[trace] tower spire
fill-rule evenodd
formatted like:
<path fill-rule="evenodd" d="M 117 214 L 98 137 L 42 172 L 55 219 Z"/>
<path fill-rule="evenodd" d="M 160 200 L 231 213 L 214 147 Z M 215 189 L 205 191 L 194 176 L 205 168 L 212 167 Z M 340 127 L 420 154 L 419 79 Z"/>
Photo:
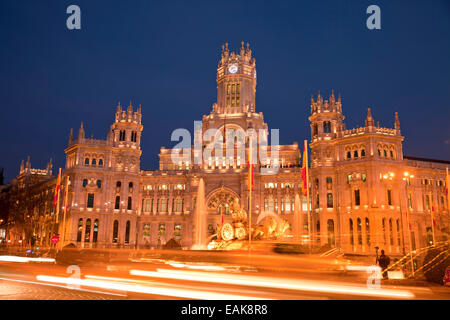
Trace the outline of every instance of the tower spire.
<path fill-rule="evenodd" d="M 83 122 L 81 122 L 78 134 L 78 139 L 83 139 L 85 138 L 85 134 Z"/>
<path fill-rule="evenodd" d="M 373 126 L 374 126 L 374 120 L 371 113 L 371 109 L 369 106 L 367 115 L 366 120 L 366 127 Z"/>
<path fill-rule="evenodd" d="M 396 130 L 400 130 L 400 123 L 398 115 L 398 112 L 395 112 L 395 122 L 394 127 Z"/>

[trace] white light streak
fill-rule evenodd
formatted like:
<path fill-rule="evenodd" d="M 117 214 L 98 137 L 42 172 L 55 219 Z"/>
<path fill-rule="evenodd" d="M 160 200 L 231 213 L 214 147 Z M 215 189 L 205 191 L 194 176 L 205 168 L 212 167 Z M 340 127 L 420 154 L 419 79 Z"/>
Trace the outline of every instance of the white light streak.
<path fill-rule="evenodd" d="M 131 270 L 130 274 L 139 276 L 143 276 L 157 278 L 163 278 L 204 282 L 250 286 L 305 291 L 310 291 L 341 294 L 358 295 L 382 297 L 397 298 L 414 298 L 414 294 L 408 291 L 401 290 L 379 289 L 370 289 L 365 287 L 344 285 L 333 282 L 325 282 L 301 280 L 274 278 L 255 276 L 249 276 L 225 274 L 217 274 L 204 272 L 182 271 L 175 270 L 157 269 L 157 272 L 138 270 Z"/>

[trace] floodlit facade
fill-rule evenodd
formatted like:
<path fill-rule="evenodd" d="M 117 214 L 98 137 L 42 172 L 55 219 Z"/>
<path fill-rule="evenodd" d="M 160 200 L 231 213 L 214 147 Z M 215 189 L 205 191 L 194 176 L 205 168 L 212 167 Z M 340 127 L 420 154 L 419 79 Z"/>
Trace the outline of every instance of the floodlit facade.
<path fill-rule="evenodd" d="M 199 179 L 204 179 L 208 230 L 211 237 L 222 222 L 231 222 L 230 207 L 236 198 L 247 211 L 249 207 L 248 172 L 249 135 L 244 136 L 244 148 L 239 151 L 232 136 L 231 143 L 232 155 L 224 152 L 230 142 L 227 132 L 259 132 L 254 141 L 269 143 L 265 158 L 258 147 L 252 198 L 252 224 L 260 224 L 273 215 L 294 225 L 295 211 L 302 217 L 303 225 L 300 229 L 303 241 L 308 241 L 308 202 L 301 189 L 302 181 L 300 152 L 303 156 L 303 147 L 294 142 L 290 145 L 270 146 L 271 133 L 261 112 L 256 112 L 255 100 L 257 80 L 255 60 L 249 47 L 243 44 L 238 52 L 230 52 L 227 45 L 223 46 L 217 70 L 217 102 L 195 127 L 192 147 L 185 159 L 175 162 L 172 156 L 181 150 L 161 148 L 159 156 L 159 170 L 150 171 L 141 168 L 141 134 L 143 130 L 141 107 L 118 105 L 113 122 L 105 140 L 86 138 L 83 123 L 79 129 L 77 137 L 70 133 L 62 179 L 63 191 L 66 178 L 70 180 L 64 240 L 82 247 L 125 247 L 159 248 L 173 238 L 185 248 L 191 248 L 195 226 L 193 222 Z M 391 254 L 401 254 L 404 249 L 425 247 L 435 240 L 447 239 L 449 232 L 449 211 L 446 193 L 446 169 L 450 162 L 409 157 L 403 156 L 400 122 L 396 112 L 393 129 L 376 125 L 369 108 L 364 126 L 352 129 L 345 128 L 342 100 L 332 93 L 327 100 L 319 94 L 316 98 L 311 98 L 311 114 L 309 118 L 311 126 L 310 155 L 310 188 L 311 240 L 315 246 L 336 247 L 347 253 L 374 254 L 376 246 Z M 46 173 L 39 173 L 45 179 L 31 186 L 47 193 L 47 202 L 51 201 L 56 180 L 49 164 Z M 32 232 L 42 244 L 48 244 L 53 225 L 44 219 Z M 214 137 L 223 153 L 218 153 L 217 149 L 207 153 L 209 142 L 205 137 L 209 129 L 217 129 Z M 28 160 L 26 168 L 22 168 L 17 181 L 38 174 L 32 170 Z M 51 219 L 53 209 L 51 204 L 33 212 Z M 63 196 L 60 198 L 59 233 L 62 234 Z M 9 235 L 17 242 L 17 228 L 11 227 Z M 291 241 L 294 230 L 289 229 L 283 241 Z M 301 202 L 294 202 L 297 194 Z M 412 231 L 408 233 L 408 220 Z M 20 191 L 19 182 L 15 188 Z"/>

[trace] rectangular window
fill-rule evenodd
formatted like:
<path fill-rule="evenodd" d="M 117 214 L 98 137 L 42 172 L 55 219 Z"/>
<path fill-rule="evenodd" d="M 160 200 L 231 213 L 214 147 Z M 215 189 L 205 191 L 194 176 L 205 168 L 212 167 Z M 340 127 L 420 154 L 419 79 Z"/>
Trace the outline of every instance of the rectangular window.
<path fill-rule="evenodd" d="M 94 204 L 94 194 L 90 193 L 88 195 L 87 204 L 87 208 L 93 208 Z"/>
<path fill-rule="evenodd" d="M 181 228 L 182 230 L 181 224 L 175 224 L 174 227 L 174 232 L 173 234 L 175 239 L 177 240 L 181 240 Z"/>
<path fill-rule="evenodd" d="M 145 201 L 145 205 L 144 212 L 150 212 L 151 210 L 151 199 L 146 199 Z"/>
<path fill-rule="evenodd" d="M 128 197 L 128 200 L 127 209 L 130 210 L 132 209 L 132 198 L 130 197 Z"/>
<path fill-rule="evenodd" d="M 388 190 L 387 191 L 388 205 L 391 206 L 392 206 L 392 192 L 390 189 Z"/>
<path fill-rule="evenodd" d="M 327 196 L 327 208 L 333 208 L 333 195 L 332 193 L 328 193 Z"/>
<path fill-rule="evenodd" d="M 120 209 L 120 196 L 116 196 L 115 201 L 115 209 Z"/>
<path fill-rule="evenodd" d="M 408 206 L 411 210 L 413 208 L 412 205 L 412 196 L 410 192 L 408 195 Z"/>
<path fill-rule="evenodd" d="M 355 205 L 359 206 L 360 204 L 360 191 L 361 190 L 358 189 L 354 190 L 355 200 Z"/>

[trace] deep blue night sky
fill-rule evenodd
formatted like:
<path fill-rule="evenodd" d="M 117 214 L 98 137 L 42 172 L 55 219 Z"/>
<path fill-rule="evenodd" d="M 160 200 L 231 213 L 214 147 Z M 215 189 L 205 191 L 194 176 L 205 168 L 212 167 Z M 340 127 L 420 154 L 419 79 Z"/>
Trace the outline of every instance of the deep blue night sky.
<path fill-rule="evenodd" d="M 216 96 L 215 74 L 222 44 L 228 41 L 231 49 L 238 50 L 241 41 L 248 41 L 256 59 L 258 74 L 256 112 L 262 111 L 270 128 L 280 128 L 281 143 L 300 142 L 310 137 L 308 117 L 310 96 L 318 91 L 327 96 L 333 88 L 342 95 L 347 127 L 362 126 L 369 106 L 375 119 L 383 126 L 393 127 L 395 110 L 399 112 L 402 132 L 405 136 L 404 153 L 411 156 L 450 160 L 450 1 L 341 0 L 325 1 L 122 1 L 2 0 L 0 4 L 0 100 L 1 106 L 0 167 L 6 167 L 6 182 L 18 174 L 20 160 L 31 156 L 32 167 L 44 167 L 51 156 L 54 162 L 54 174 L 64 163 L 64 153 L 70 128 L 76 133 L 82 120 L 88 136 L 104 139 L 113 120 L 117 102 L 142 104 L 144 130 L 142 140 L 142 169 L 157 169 L 157 155 L 161 146 L 171 147 L 170 134 L 176 128 L 193 129 L 193 121 L 210 112 Z M 382 30 L 369 31 L 366 27 L 366 9 L 371 3 L 381 6 Z M 71 31 L 66 28 L 66 9 L 72 3 L 81 7 L 81 31 Z"/>

